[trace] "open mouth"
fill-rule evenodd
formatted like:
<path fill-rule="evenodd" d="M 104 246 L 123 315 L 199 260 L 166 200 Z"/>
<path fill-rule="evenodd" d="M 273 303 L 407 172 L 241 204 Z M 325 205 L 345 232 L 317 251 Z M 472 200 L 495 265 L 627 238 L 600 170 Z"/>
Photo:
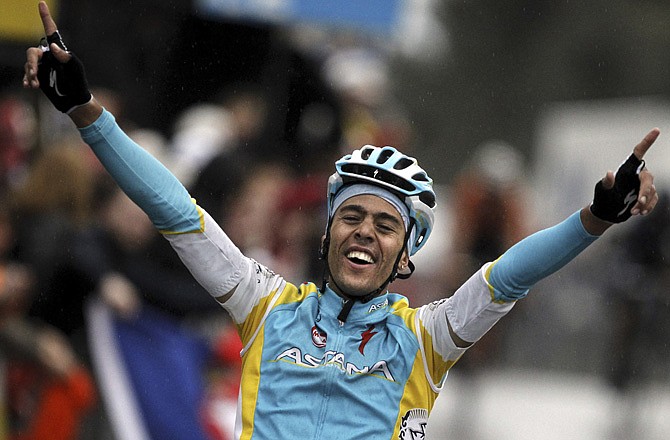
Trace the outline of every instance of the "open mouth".
<path fill-rule="evenodd" d="M 346 256 L 349 260 L 356 264 L 361 264 L 365 265 L 374 263 L 374 259 L 368 254 L 364 252 L 358 251 L 350 251 Z"/>

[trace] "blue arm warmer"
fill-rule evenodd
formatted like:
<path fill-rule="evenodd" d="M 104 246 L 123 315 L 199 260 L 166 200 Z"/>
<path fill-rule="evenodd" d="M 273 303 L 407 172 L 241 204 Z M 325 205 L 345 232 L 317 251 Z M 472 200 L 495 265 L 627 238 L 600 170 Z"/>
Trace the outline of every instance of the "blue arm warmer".
<path fill-rule="evenodd" d="M 200 213 L 185 188 L 167 168 L 128 137 L 116 123 L 112 114 L 103 109 L 102 115 L 91 125 L 80 129 L 81 137 L 92 149 L 103 165 L 121 188 L 149 217 L 155 226 L 163 233 L 176 233 L 202 230 Z"/>
<path fill-rule="evenodd" d="M 531 235 L 513 246 L 494 263 L 487 274 L 488 281 L 492 288 L 494 301 L 510 302 L 525 297 L 532 286 L 539 281 L 557 271 L 574 258 L 599 237 L 588 233 L 584 228 L 580 219 L 580 213 L 576 212 L 561 223 Z"/>

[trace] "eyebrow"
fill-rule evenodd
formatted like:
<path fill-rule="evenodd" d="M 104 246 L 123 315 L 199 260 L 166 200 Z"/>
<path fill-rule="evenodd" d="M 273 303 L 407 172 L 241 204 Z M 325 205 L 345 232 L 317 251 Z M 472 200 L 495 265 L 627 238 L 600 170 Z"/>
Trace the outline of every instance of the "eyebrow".
<path fill-rule="evenodd" d="M 389 212 L 381 211 L 372 214 L 375 219 L 379 219 L 389 221 L 393 223 L 398 226 L 404 225 L 402 221 L 398 219 L 398 217 L 388 213 Z M 355 204 L 343 205 L 339 210 L 340 212 L 351 211 L 364 215 L 370 213 L 363 206 Z"/>

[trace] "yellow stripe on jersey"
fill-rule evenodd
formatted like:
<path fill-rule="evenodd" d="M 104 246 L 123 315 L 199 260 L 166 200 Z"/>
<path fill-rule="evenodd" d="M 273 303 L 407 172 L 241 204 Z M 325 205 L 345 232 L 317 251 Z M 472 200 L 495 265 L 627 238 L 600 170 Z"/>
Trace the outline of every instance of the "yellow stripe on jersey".
<path fill-rule="evenodd" d="M 433 346 L 433 337 L 420 322 L 420 328 L 424 345 L 424 349 L 427 363 L 431 377 L 434 383 L 440 388 L 440 384 L 450 368 L 458 361 L 454 360 L 444 360 L 440 354 L 434 351 Z"/>
<path fill-rule="evenodd" d="M 433 340 L 433 336 L 428 332 L 419 320 L 421 336 L 423 343 L 428 365 L 430 369 L 431 380 L 436 384 L 439 384 L 446 373 L 455 363 L 455 361 L 445 361 L 442 356 L 434 351 Z M 415 319 L 419 309 L 409 308 L 407 300 L 405 299 L 395 303 L 392 308 L 396 309 L 395 315 L 402 317 L 406 327 L 416 334 Z M 420 373 L 425 376 L 422 363 L 420 363 L 421 368 Z M 416 359 L 421 359 L 420 354 Z"/>
<path fill-rule="evenodd" d="M 491 273 L 493 268 L 500 258 L 498 258 L 491 264 L 487 267 L 485 272 L 484 275 L 486 283 L 488 287 L 492 302 L 500 304 L 505 304 L 505 301 L 495 299 L 495 288 L 491 285 L 490 281 Z"/>
<path fill-rule="evenodd" d="M 197 203 L 195 199 L 191 197 L 191 202 L 195 205 L 198 213 L 199 221 L 199 229 L 188 231 L 181 232 L 177 231 L 165 230 L 159 230 L 159 233 L 166 235 L 173 235 L 182 234 L 195 233 L 204 232 L 205 228 L 205 221 L 202 209 Z"/>
<path fill-rule="evenodd" d="M 295 303 L 296 302 L 301 302 L 310 294 L 318 290 L 314 283 L 309 283 L 301 284 L 299 288 L 290 283 L 287 283 L 285 288 L 280 297 L 273 307 L 277 307 L 278 305 Z"/>
<path fill-rule="evenodd" d="M 269 312 L 268 308 L 272 307 L 273 309 L 280 305 L 293 303 L 302 301 L 311 293 L 317 291 L 316 287 L 313 283 L 307 284 L 302 284 L 300 288 L 290 283 L 286 283 L 284 289 L 276 299 L 277 291 L 273 290 L 267 295 L 261 298 L 258 304 L 253 307 L 246 320 L 242 323 L 237 325 L 237 329 L 240 336 L 245 347 L 253 337 L 259 326 L 263 324 L 263 320 Z"/>
<path fill-rule="evenodd" d="M 268 312 L 269 307 L 275 308 L 279 305 L 299 302 L 318 289 L 313 283 L 307 284 L 302 284 L 300 288 L 290 283 L 286 283 L 283 290 L 273 304 L 271 304 L 277 293 L 276 290 L 264 297 L 253 309 L 246 321 L 237 325 L 238 332 L 241 336 L 245 348 L 253 336 L 254 340 L 243 356 L 241 391 L 241 413 L 243 430 L 240 437 L 241 440 L 250 439 L 253 434 L 254 418 L 260 384 L 260 369 L 263 349 L 264 333 L 264 325 L 262 321 Z M 258 334 L 255 333 L 258 328 Z"/>
<path fill-rule="evenodd" d="M 237 417 L 241 417 L 243 429 L 240 438 L 241 440 L 250 439 L 253 433 L 255 409 L 258 396 L 257 392 L 260 386 L 260 371 L 261 359 L 263 348 L 264 330 L 262 327 L 256 337 L 256 343 L 254 343 L 244 355 L 242 363 L 242 380 L 240 385 L 241 389 L 241 413 Z"/>
<path fill-rule="evenodd" d="M 272 290 L 269 294 L 259 299 L 259 303 L 254 306 L 244 322 L 237 324 L 236 326 L 244 347 L 248 345 L 250 340 L 254 337 L 255 332 L 256 332 L 267 314 L 267 310 L 270 304 L 277 293 L 277 290 Z M 290 284 L 286 284 L 284 292 L 289 288 Z M 256 341 L 260 336 L 260 334 L 256 335 Z M 263 312 L 259 312 L 260 309 Z"/>
<path fill-rule="evenodd" d="M 438 394 L 433 391 L 428 383 L 425 379 L 425 376 L 422 357 L 419 351 L 412 366 L 412 370 L 405 386 L 404 392 L 399 405 L 395 428 L 392 438 L 394 439 L 399 438 L 400 430 L 402 422 L 402 417 L 410 411 L 419 408 L 425 408 L 429 413 L 434 404 Z"/>

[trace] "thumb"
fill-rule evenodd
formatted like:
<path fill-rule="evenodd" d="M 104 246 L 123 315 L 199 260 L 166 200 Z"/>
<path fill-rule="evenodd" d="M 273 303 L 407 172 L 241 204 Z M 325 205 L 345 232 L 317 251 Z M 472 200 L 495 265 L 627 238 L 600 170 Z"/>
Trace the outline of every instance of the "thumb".
<path fill-rule="evenodd" d="M 603 179 L 601 180 L 604 188 L 605 189 L 609 190 L 610 189 L 614 186 L 615 180 L 615 176 L 613 172 L 614 171 L 608 171 Z"/>
<path fill-rule="evenodd" d="M 72 56 L 70 53 L 64 50 L 55 43 L 51 43 L 49 48 L 52 53 L 56 59 L 58 61 L 61 63 L 65 63 L 69 61 Z"/>

